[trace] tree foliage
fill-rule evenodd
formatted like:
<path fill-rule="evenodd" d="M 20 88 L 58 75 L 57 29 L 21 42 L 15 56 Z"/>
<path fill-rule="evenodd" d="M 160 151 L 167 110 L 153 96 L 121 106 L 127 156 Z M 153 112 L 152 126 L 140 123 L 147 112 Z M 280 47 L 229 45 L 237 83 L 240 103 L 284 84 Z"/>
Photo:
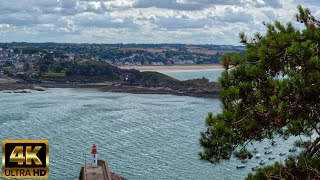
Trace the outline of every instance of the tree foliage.
<path fill-rule="evenodd" d="M 309 137 L 308 141 L 300 140 L 304 146 L 304 150 L 300 155 L 307 158 L 314 158 L 319 156 L 320 138 L 320 87 L 320 54 L 319 50 L 320 36 L 320 23 L 316 18 L 311 15 L 310 10 L 298 6 L 299 13 L 296 16 L 296 20 L 305 26 L 301 29 L 295 28 L 292 23 L 283 24 L 276 20 L 273 24 L 268 23 L 264 23 L 267 29 L 266 35 L 261 35 L 257 32 L 251 40 L 245 34 L 240 33 L 241 42 L 246 45 L 247 50 L 245 55 L 237 54 L 225 54 L 221 59 L 226 70 L 222 74 L 220 81 L 222 88 L 220 98 L 222 105 L 222 113 L 215 115 L 209 114 L 205 121 L 208 128 L 207 133 L 201 133 L 200 143 L 204 150 L 199 153 L 201 159 L 212 162 L 216 162 L 222 159 L 228 159 L 234 151 L 245 149 L 248 143 L 265 139 L 271 139 L 278 135 L 286 139 L 291 136 L 304 136 Z"/>
<path fill-rule="evenodd" d="M 247 180 L 258 180 L 279 179 L 320 179 L 320 171 L 319 173 L 320 165 L 320 157 L 311 157 L 313 158 L 305 157 L 289 157 L 285 162 L 284 164 L 277 162 L 274 164 L 266 167 L 260 171 L 258 171 L 255 175 L 251 174 L 250 173 L 246 179 Z"/>
<path fill-rule="evenodd" d="M 86 62 L 76 62 L 70 65 L 69 66 L 66 73 L 69 76 L 87 76 L 96 77 L 102 79 L 109 80 L 118 79 L 121 73 L 121 69 L 117 67 L 111 65 L 107 63 L 96 61 L 88 61 Z"/>

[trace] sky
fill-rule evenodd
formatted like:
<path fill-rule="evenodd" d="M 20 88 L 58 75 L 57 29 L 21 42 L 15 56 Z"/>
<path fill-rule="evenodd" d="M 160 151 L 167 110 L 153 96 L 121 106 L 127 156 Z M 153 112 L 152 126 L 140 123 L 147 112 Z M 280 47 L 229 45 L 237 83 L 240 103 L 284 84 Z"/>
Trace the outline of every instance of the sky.
<path fill-rule="evenodd" d="M 283 23 L 295 21 L 294 15 L 297 13 L 297 5 L 300 4 L 310 9 L 317 18 L 320 16 L 320 0 L 0 0 L 0 42 L 52 42 L 75 43 L 174 43 L 197 44 L 240 45 L 238 36 L 240 32 L 245 32 L 249 37 L 256 32 L 265 32 L 266 28 L 262 25 L 262 21 L 271 22 L 278 20 Z"/>

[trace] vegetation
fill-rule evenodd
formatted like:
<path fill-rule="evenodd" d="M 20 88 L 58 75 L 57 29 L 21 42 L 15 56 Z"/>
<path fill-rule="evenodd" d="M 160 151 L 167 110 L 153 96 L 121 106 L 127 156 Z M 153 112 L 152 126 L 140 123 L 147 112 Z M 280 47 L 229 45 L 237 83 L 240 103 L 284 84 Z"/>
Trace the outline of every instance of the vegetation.
<path fill-rule="evenodd" d="M 35 54 L 39 52 L 42 52 L 42 50 L 35 47 L 24 47 L 26 48 L 22 49 L 22 52 L 25 54 Z"/>
<path fill-rule="evenodd" d="M 172 85 L 178 82 L 179 81 L 171 77 L 161 73 L 157 72 L 145 71 L 147 72 L 141 72 L 141 76 L 142 74 L 140 81 L 144 82 L 150 85 L 158 86 L 165 85 Z"/>
<path fill-rule="evenodd" d="M 110 80 L 119 79 L 119 77 L 121 73 L 121 69 L 117 67 L 111 65 L 107 63 L 96 61 L 89 61 L 85 62 L 77 62 L 70 64 L 67 70 L 66 75 L 69 76 L 80 76 L 95 77 L 101 79 Z"/>
<path fill-rule="evenodd" d="M 296 16 L 297 21 L 303 24 L 305 28 L 299 30 L 290 23 L 284 25 L 277 21 L 273 24 L 263 23 L 267 28 L 267 32 L 264 36 L 256 33 L 252 39 L 248 39 L 246 35 L 240 34 L 241 42 L 246 45 L 247 52 L 244 56 L 238 53 L 232 54 L 225 54 L 222 58 L 225 69 L 230 71 L 224 71 L 220 80 L 222 90 L 220 97 L 222 104 L 222 113 L 215 115 L 209 114 L 206 121 L 210 133 L 201 133 L 200 143 L 204 150 L 199 153 L 201 159 L 213 162 L 230 158 L 233 152 L 247 152 L 246 147 L 251 141 L 261 141 L 265 139 L 272 139 L 277 136 L 283 137 L 285 139 L 292 136 L 300 137 L 296 144 L 300 146 L 303 150 L 299 156 L 290 158 L 285 164 L 276 164 L 261 170 L 255 175 L 249 175 L 247 179 L 319 179 L 320 175 L 319 161 L 320 135 L 320 60 L 319 56 L 320 28 L 320 22 L 312 16 L 309 9 L 305 9 L 299 6 L 299 12 Z"/>
<path fill-rule="evenodd" d="M 185 89 L 192 88 L 196 88 L 196 87 L 205 91 L 205 89 L 217 89 L 218 87 L 217 83 L 211 82 L 211 84 L 207 78 L 195 79 L 190 80 L 180 81 L 167 75 L 157 72 L 150 71 L 146 71 L 144 72 L 138 72 L 139 75 L 134 80 L 134 81 L 142 83 L 145 85 L 150 86 L 164 86 L 169 87 L 175 89 L 181 89 L 179 88 Z"/>
<path fill-rule="evenodd" d="M 137 70 L 133 69 L 121 69 L 115 66 L 109 64 L 105 62 L 90 60 L 91 61 L 76 62 L 72 62 L 64 64 L 47 65 L 41 64 L 39 68 L 42 73 L 44 74 L 43 79 L 53 79 L 73 81 L 97 82 L 102 81 L 118 81 L 125 82 L 132 85 L 158 86 L 165 86 L 175 88 L 182 88 L 203 85 L 208 85 L 209 83 L 208 79 L 200 79 L 196 80 L 180 81 L 171 77 L 158 72 L 153 72 L 149 71 L 141 72 Z M 56 66 L 65 69 L 61 72 L 53 71 Z M 45 68 L 41 67 L 44 66 Z"/>
<path fill-rule="evenodd" d="M 65 77 L 65 73 L 63 72 L 56 73 L 54 72 L 47 72 L 46 74 L 45 72 L 45 77 L 61 78 L 64 78 Z"/>
<path fill-rule="evenodd" d="M 318 157 L 308 158 L 310 157 L 302 157 L 298 158 L 294 157 L 289 157 L 285 162 L 285 164 L 279 163 L 280 162 L 275 162 L 275 164 L 268 166 L 265 167 L 262 171 L 258 171 L 255 175 L 251 174 L 250 173 L 246 179 L 247 180 L 257 180 L 278 179 L 318 179 L 320 178 L 319 174 L 320 164 L 320 158 Z"/>

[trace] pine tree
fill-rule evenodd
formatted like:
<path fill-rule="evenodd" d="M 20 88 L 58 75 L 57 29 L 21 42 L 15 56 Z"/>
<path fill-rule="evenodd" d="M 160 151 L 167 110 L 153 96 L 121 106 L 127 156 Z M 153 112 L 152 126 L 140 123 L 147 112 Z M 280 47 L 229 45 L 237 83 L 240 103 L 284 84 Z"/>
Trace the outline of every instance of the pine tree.
<path fill-rule="evenodd" d="M 220 98 L 222 105 L 222 112 L 216 115 L 210 113 L 205 121 L 208 128 L 206 132 L 201 133 L 200 143 L 204 150 L 199 153 L 201 159 L 214 162 L 230 158 L 235 151 L 239 158 L 246 158 L 251 155 L 250 151 L 246 148 L 249 143 L 266 139 L 272 139 L 277 136 L 283 137 L 285 139 L 292 136 L 309 137 L 302 139 L 295 143 L 304 149 L 298 158 L 291 162 L 297 166 L 302 166 L 302 159 L 306 162 L 313 162 L 314 158 L 319 158 L 320 138 L 320 62 L 319 54 L 320 32 L 320 21 L 315 18 L 308 9 L 298 6 L 299 12 L 296 16 L 296 20 L 303 24 L 304 28 L 300 29 L 294 27 L 292 23 L 283 24 L 278 21 L 272 23 L 264 23 L 267 29 L 265 36 L 257 33 L 250 40 L 244 33 L 240 33 L 241 42 L 246 46 L 246 55 L 226 53 L 221 59 L 226 70 L 222 74 L 220 81 L 222 88 Z M 305 171 L 313 178 L 319 176 L 319 165 L 315 170 Z M 288 165 L 280 165 L 276 167 L 288 168 Z M 258 176 L 268 178 L 266 173 Z M 289 174 L 286 178 L 292 178 Z M 308 163 L 303 164 L 308 167 Z"/>

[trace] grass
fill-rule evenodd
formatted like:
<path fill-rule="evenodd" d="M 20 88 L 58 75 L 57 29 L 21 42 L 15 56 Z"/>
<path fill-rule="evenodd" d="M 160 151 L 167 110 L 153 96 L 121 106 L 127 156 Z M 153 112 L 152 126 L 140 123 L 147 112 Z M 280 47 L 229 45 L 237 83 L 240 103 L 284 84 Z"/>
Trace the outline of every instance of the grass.
<path fill-rule="evenodd" d="M 66 77 L 65 72 L 56 73 L 54 72 L 47 72 L 46 74 L 45 72 L 45 77 L 61 78 L 65 77 L 65 75 Z"/>

